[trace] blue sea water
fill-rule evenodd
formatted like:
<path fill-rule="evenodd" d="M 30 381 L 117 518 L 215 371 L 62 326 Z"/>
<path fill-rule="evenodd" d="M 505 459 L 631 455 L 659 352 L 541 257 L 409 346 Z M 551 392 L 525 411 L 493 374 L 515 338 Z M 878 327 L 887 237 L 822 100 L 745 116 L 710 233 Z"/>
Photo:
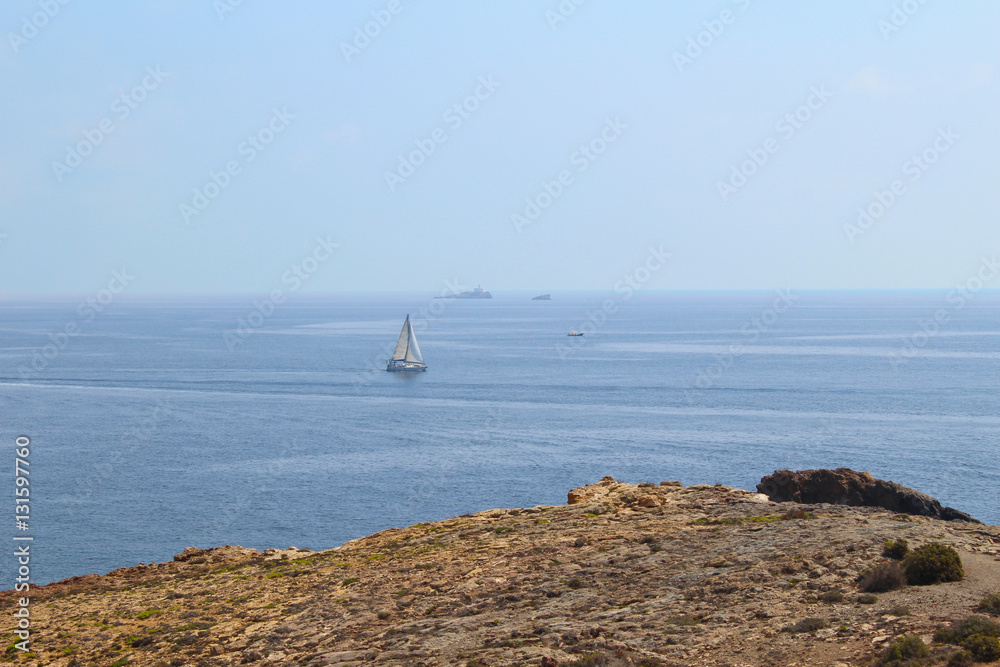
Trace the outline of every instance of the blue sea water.
<path fill-rule="evenodd" d="M 569 489 L 609 475 L 631 482 L 679 479 L 686 483 L 721 483 L 752 489 L 761 476 L 779 468 L 852 467 L 912 486 L 994 525 L 1000 523 L 998 458 L 1000 351 L 1000 294 L 983 292 L 965 303 L 945 292 L 855 293 L 653 293 L 556 295 L 547 303 L 523 294 L 497 294 L 493 300 L 442 301 L 420 294 L 299 298 L 280 305 L 267 317 L 254 318 L 232 351 L 225 337 L 254 311 L 253 298 L 118 300 L 98 314 L 74 301 L 7 300 L 0 303 L 0 436 L 11 465 L 3 484 L 14 536 L 14 439 L 30 436 L 32 576 L 38 583 L 145 562 L 168 560 L 187 546 L 330 547 L 379 530 L 491 508 L 563 503 Z M 384 366 L 407 312 L 412 316 L 429 371 L 420 375 L 385 373 Z M 13 586 L 14 558 L 0 558 L 5 580 Z M 78 327 L 73 336 L 58 336 L 71 323 Z M 583 338 L 568 338 L 569 330 L 587 331 Z"/>

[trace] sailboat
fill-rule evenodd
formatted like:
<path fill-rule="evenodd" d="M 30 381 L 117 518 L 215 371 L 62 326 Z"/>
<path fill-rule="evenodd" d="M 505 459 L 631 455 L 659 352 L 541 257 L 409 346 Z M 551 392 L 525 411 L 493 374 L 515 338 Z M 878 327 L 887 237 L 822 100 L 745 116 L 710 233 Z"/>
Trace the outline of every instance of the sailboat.
<path fill-rule="evenodd" d="M 423 362 L 422 357 L 408 314 L 399 337 L 391 360 L 387 361 L 387 371 L 427 371 L 427 366 Z"/>

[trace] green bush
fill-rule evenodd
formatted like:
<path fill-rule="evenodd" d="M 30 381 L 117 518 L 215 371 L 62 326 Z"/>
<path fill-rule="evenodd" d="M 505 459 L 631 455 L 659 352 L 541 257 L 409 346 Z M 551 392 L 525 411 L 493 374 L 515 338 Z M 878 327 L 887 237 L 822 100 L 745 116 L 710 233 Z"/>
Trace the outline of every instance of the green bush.
<path fill-rule="evenodd" d="M 956 550 L 940 543 L 935 542 L 917 548 L 905 558 L 903 565 L 908 583 L 915 585 L 923 585 L 960 580 L 965 576 L 961 560 Z"/>
<path fill-rule="evenodd" d="M 984 597 L 977 608 L 977 611 L 985 612 L 995 616 L 1000 616 L 1000 593 L 991 593 Z"/>
<path fill-rule="evenodd" d="M 972 667 L 975 661 L 971 653 L 964 650 L 962 650 L 951 654 L 947 663 L 947 667 Z"/>
<path fill-rule="evenodd" d="M 842 591 L 838 590 L 833 590 L 820 594 L 817 600 L 828 603 L 841 603 L 844 599 L 844 595 Z"/>
<path fill-rule="evenodd" d="M 994 636 L 973 635 L 966 640 L 962 645 L 973 657 L 976 661 L 981 662 L 988 663 L 1000 660 L 1000 639 Z"/>
<path fill-rule="evenodd" d="M 982 616 L 972 616 L 960 621 L 954 622 L 947 628 L 941 628 L 935 632 L 934 637 L 935 642 L 961 645 L 972 636 L 1000 637 L 1000 624 Z"/>
<path fill-rule="evenodd" d="M 147 636 L 136 636 L 132 635 L 125 638 L 125 643 L 129 646 L 135 648 L 146 646 L 153 643 L 153 637 Z"/>
<path fill-rule="evenodd" d="M 561 663 L 568 667 L 662 667 L 662 662 L 655 658 L 644 658 L 622 649 L 617 649 L 612 653 L 595 653 L 587 654 L 577 659 L 567 663 Z"/>
<path fill-rule="evenodd" d="M 796 634 L 800 633 L 813 632 L 828 627 L 828 623 L 826 620 L 818 618 L 806 618 L 793 625 L 787 627 L 783 629 L 786 632 Z"/>
<path fill-rule="evenodd" d="M 927 657 L 930 655 L 930 651 L 921 638 L 917 636 L 907 636 L 894 639 L 881 658 L 880 664 L 885 665 L 892 665 L 911 660 Z"/>
<path fill-rule="evenodd" d="M 883 556 L 897 560 L 901 560 L 905 558 L 909 551 L 908 542 L 904 539 L 893 541 L 892 540 L 885 542 L 883 549 Z"/>
<path fill-rule="evenodd" d="M 878 593 L 891 591 L 904 587 L 907 582 L 907 578 L 901 565 L 896 562 L 885 562 L 878 565 L 862 574 L 859 584 L 861 590 L 870 593 Z"/>

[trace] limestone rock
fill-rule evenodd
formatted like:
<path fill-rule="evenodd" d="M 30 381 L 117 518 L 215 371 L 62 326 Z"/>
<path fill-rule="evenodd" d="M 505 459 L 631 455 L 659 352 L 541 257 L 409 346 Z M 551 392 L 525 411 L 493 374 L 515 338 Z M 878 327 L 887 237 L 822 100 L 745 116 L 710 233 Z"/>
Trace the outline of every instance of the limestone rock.
<path fill-rule="evenodd" d="M 928 495 L 894 482 L 874 478 L 869 472 L 859 472 L 844 467 L 833 470 L 826 469 L 798 471 L 780 470 L 762 478 L 756 489 L 776 502 L 795 502 L 807 504 L 824 503 L 839 505 L 879 507 L 895 512 L 943 519 L 981 523 L 969 515 L 954 509 L 942 506 L 940 502 Z"/>

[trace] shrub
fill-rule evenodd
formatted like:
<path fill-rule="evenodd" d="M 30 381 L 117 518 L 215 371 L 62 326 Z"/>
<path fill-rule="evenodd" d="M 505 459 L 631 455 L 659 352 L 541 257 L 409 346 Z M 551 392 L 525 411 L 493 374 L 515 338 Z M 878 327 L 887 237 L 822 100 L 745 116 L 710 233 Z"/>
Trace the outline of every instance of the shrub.
<path fill-rule="evenodd" d="M 972 654 L 965 650 L 961 650 L 951 655 L 948 660 L 947 667 L 972 667 L 975 661 L 974 660 Z"/>
<path fill-rule="evenodd" d="M 916 585 L 926 585 L 941 582 L 958 581 L 964 577 L 964 572 L 958 552 L 954 549 L 940 543 L 935 542 L 917 548 L 905 558 L 903 563 L 908 583 Z"/>
<path fill-rule="evenodd" d="M 694 626 L 701 623 L 700 619 L 690 616 L 675 616 L 667 619 L 666 623 L 670 625 L 679 626 Z"/>
<path fill-rule="evenodd" d="M 883 556 L 897 560 L 901 560 L 905 558 L 909 551 L 908 542 L 904 539 L 893 541 L 892 540 L 885 542 L 882 552 Z"/>
<path fill-rule="evenodd" d="M 818 596 L 818 599 L 823 602 L 830 603 L 841 603 L 844 599 L 844 595 L 842 591 L 838 590 L 832 590 L 824 593 Z"/>
<path fill-rule="evenodd" d="M 977 611 L 985 612 L 995 616 L 1000 616 L 1000 593 L 992 593 L 984 597 L 977 607 Z"/>
<path fill-rule="evenodd" d="M 920 637 L 916 636 L 907 636 L 894 639 L 881 658 L 880 664 L 885 665 L 891 665 L 901 663 L 905 661 L 928 657 L 930 653 L 928 648 Z"/>
<path fill-rule="evenodd" d="M 858 596 L 856 601 L 860 604 L 873 604 L 877 602 L 878 598 L 872 594 L 866 593 Z"/>
<path fill-rule="evenodd" d="M 862 574 L 859 584 L 861 590 L 870 593 L 880 593 L 894 590 L 904 587 L 907 582 L 907 577 L 901 565 L 896 562 L 885 562 L 878 565 Z"/>
<path fill-rule="evenodd" d="M 654 658 L 644 658 L 622 649 L 617 649 L 612 653 L 593 653 L 585 655 L 576 660 L 564 664 L 569 667 L 662 667 L 662 662 Z"/>
<path fill-rule="evenodd" d="M 934 640 L 941 643 L 961 645 L 972 636 L 979 635 L 989 637 L 1000 637 L 1000 624 L 981 616 L 972 616 L 960 621 L 954 622 L 947 628 L 941 628 L 934 633 Z"/>
<path fill-rule="evenodd" d="M 962 644 L 965 649 L 968 650 L 974 659 L 979 662 L 989 663 L 1000 660 L 1000 639 L 994 636 L 973 635 Z"/>
<path fill-rule="evenodd" d="M 809 632 L 813 632 L 828 627 L 828 624 L 826 620 L 818 618 L 806 618 L 791 626 L 786 627 L 782 630 L 795 634 Z"/>
<path fill-rule="evenodd" d="M 887 610 L 887 614 L 900 617 L 904 616 L 908 616 L 911 614 L 911 610 L 908 606 L 900 605 Z"/>

